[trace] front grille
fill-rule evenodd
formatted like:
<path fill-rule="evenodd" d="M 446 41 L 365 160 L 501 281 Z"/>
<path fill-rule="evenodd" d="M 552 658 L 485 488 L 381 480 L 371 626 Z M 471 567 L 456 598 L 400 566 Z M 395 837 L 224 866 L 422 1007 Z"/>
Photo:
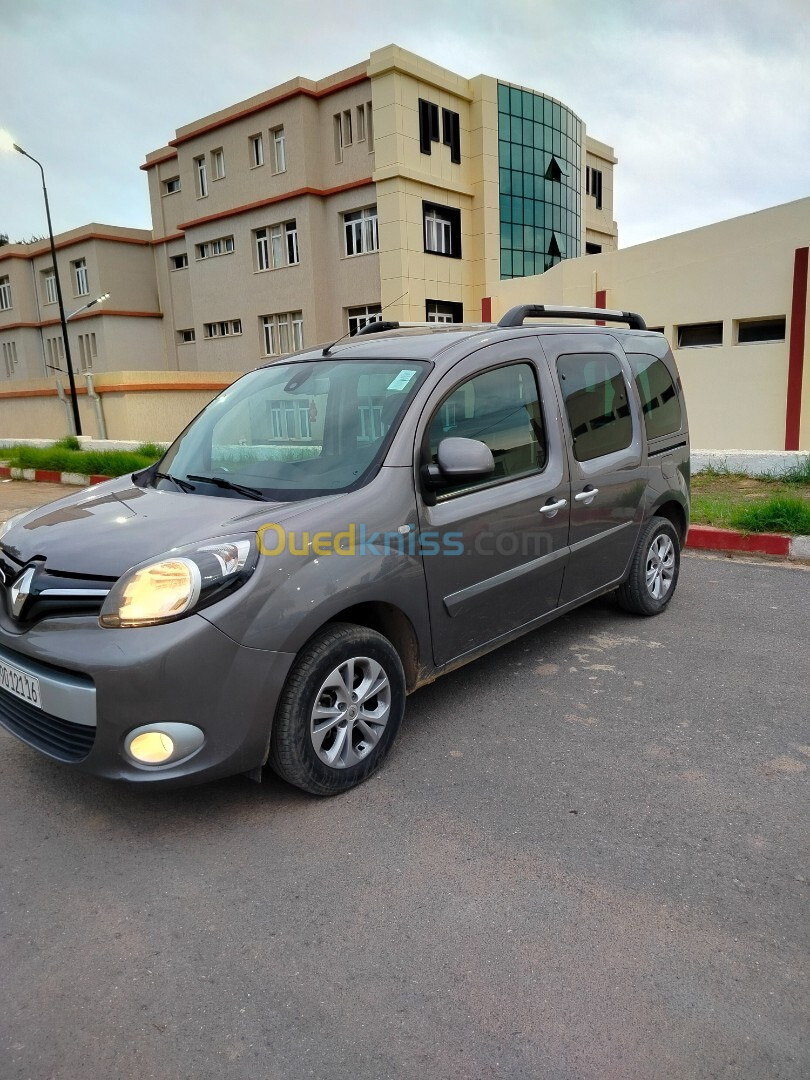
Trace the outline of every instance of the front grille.
<path fill-rule="evenodd" d="M 5 691 L 0 690 L 0 725 L 29 745 L 63 762 L 78 762 L 89 754 L 95 739 L 95 727 L 77 724 L 51 715 L 26 703 Z"/>

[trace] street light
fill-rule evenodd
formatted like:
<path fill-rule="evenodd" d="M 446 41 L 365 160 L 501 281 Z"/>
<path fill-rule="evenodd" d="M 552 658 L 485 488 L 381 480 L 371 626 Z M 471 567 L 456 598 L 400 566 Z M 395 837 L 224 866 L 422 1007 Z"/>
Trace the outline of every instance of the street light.
<path fill-rule="evenodd" d="M 56 252 L 43 166 L 38 160 L 34 158 L 12 140 L 11 147 L 18 152 L 32 161 L 40 168 L 51 250 L 61 325 L 64 343 L 66 364 L 71 396 L 72 410 L 76 435 L 80 436 L 82 432 L 74 375 L 71 358 L 67 329 L 67 319 L 65 312 L 57 263 Z M 4 138 L 4 145 L 10 140 Z"/>
<path fill-rule="evenodd" d="M 66 316 L 66 322 L 70 321 L 73 317 L 96 305 L 105 302 L 111 294 L 105 293 L 80 307 Z M 48 364 L 44 365 L 52 370 L 63 372 L 63 368 Z"/>

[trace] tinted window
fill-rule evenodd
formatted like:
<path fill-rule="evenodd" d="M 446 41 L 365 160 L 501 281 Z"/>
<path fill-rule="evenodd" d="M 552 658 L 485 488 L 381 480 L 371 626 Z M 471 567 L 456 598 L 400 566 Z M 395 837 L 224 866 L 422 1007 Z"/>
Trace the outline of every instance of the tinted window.
<path fill-rule="evenodd" d="M 648 439 L 653 439 L 679 430 L 681 426 L 681 411 L 675 387 L 668 369 L 661 360 L 649 355 L 627 355 L 629 360 L 641 401 L 647 435 Z"/>
<path fill-rule="evenodd" d="M 442 403 L 432 419 L 429 431 L 431 461 L 436 463 L 439 443 L 446 437 L 460 437 L 481 440 L 491 449 L 495 463 L 495 474 L 484 482 L 512 479 L 543 470 L 546 462 L 546 442 L 536 380 L 533 369 L 527 364 L 512 364 L 479 375 L 460 385 Z M 477 485 L 466 484 L 442 491 L 442 496 Z"/>
<path fill-rule="evenodd" d="M 632 423 L 626 386 L 618 359 L 610 354 L 576 354 L 559 357 L 557 366 L 573 441 L 574 455 L 578 461 L 587 461 L 628 447 L 632 439 Z"/>

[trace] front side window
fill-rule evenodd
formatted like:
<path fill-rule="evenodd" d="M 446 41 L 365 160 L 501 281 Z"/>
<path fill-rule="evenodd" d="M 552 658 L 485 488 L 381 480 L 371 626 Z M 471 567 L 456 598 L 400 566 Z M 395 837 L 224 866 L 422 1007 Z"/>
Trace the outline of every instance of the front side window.
<path fill-rule="evenodd" d="M 663 361 L 651 355 L 643 354 L 628 354 L 628 358 L 642 405 L 645 426 L 648 439 L 652 439 L 678 431 L 681 426 L 681 411 L 676 389 L 669 371 Z"/>
<path fill-rule="evenodd" d="M 343 214 L 344 224 L 345 250 L 346 257 L 378 251 L 379 247 L 378 215 L 376 206 Z"/>
<path fill-rule="evenodd" d="M 12 306 L 12 294 L 10 280 L 9 276 L 4 276 L 0 278 L 0 310 L 9 310 Z"/>
<path fill-rule="evenodd" d="M 430 461 L 437 463 L 439 443 L 446 437 L 460 437 L 481 440 L 491 449 L 495 463 L 495 473 L 480 483 L 472 484 L 468 481 L 451 488 L 442 488 L 441 499 L 505 480 L 510 480 L 541 471 L 545 466 L 547 458 L 547 445 L 535 373 L 529 363 L 515 363 L 485 372 L 466 381 L 448 395 L 434 414 L 428 432 Z"/>
<path fill-rule="evenodd" d="M 89 291 L 87 266 L 85 259 L 79 259 L 73 263 L 75 283 L 75 295 L 80 296 L 87 295 Z"/>
<path fill-rule="evenodd" d="M 430 366 L 422 361 L 352 361 L 332 358 L 273 364 L 249 373 L 213 401 L 172 445 L 160 468 L 183 480 L 190 475 L 217 477 L 260 491 L 265 498 L 296 499 L 351 490 L 365 485 L 377 472 L 393 433 Z M 223 495 L 223 487 L 193 482 L 198 494 Z"/>
<path fill-rule="evenodd" d="M 627 448 L 632 442 L 632 420 L 628 397 L 628 391 L 618 358 L 608 353 L 589 353 L 562 356 L 556 361 L 573 443 L 574 457 L 579 461 L 586 461 Z"/>

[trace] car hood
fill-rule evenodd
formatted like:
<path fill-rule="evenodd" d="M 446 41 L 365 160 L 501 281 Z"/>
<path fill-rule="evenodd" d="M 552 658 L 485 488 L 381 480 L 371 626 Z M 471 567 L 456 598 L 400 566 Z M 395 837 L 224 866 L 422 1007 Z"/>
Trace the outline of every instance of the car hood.
<path fill-rule="evenodd" d="M 263 523 L 280 523 L 333 496 L 290 502 L 257 502 L 240 498 L 203 495 L 139 487 L 128 476 L 76 493 L 26 514 L 0 541 L 7 554 L 23 565 L 33 559 L 43 559 L 49 570 L 85 576 L 117 578 L 130 567 L 174 548 L 227 535 L 256 532 Z"/>

